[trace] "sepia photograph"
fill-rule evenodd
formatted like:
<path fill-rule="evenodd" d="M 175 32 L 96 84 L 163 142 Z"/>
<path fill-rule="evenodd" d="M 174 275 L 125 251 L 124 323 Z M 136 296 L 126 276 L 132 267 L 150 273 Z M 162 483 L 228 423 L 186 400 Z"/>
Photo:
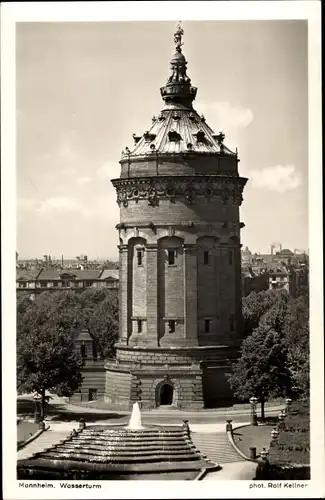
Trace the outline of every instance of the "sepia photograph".
<path fill-rule="evenodd" d="M 208 489 L 208 481 L 241 482 L 247 486 L 243 497 L 305 497 L 324 460 L 322 455 L 313 469 L 311 429 L 312 411 L 312 338 L 322 340 L 322 300 L 313 293 L 313 280 L 323 259 L 312 250 L 319 193 L 310 189 L 320 175 L 321 165 L 310 160 L 310 25 L 306 18 L 191 18 L 181 8 L 162 19 L 34 20 L 15 22 L 15 134 L 14 225 L 15 267 L 12 280 L 15 354 L 12 365 L 16 442 L 14 481 L 21 497 L 61 498 L 75 488 L 90 489 L 92 497 L 104 498 L 106 481 L 164 481 L 197 481 Z M 318 321 L 311 318 L 310 310 L 321 315 Z M 161 2 L 166 9 L 179 2 Z"/>

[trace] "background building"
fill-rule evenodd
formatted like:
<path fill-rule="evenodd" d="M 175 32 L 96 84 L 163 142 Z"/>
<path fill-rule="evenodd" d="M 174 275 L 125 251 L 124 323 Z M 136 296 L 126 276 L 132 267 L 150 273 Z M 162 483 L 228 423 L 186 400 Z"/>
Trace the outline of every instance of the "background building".
<path fill-rule="evenodd" d="M 16 283 L 17 293 L 28 292 L 32 295 L 46 291 L 56 292 L 54 291 L 72 290 L 80 292 L 88 288 L 103 288 L 118 289 L 119 283 L 119 273 L 118 269 L 86 270 L 75 269 L 67 271 L 61 269 L 52 268 L 36 269 L 29 270 L 21 269 L 16 269 Z"/>
<path fill-rule="evenodd" d="M 84 359 L 84 366 L 82 371 L 83 381 L 79 391 L 74 394 L 70 399 L 70 401 L 75 403 L 96 401 L 98 399 L 103 399 L 105 390 L 105 379 L 104 360 L 97 351 L 96 345 L 88 329 L 84 329 L 75 336 L 75 351 Z"/>
<path fill-rule="evenodd" d="M 270 289 L 286 289 L 290 295 L 294 297 L 302 287 L 308 288 L 309 276 L 309 260 L 306 252 L 297 250 L 283 249 L 281 243 L 271 244 L 271 254 L 252 253 L 247 247 L 241 252 L 242 260 L 242 295 L 246 296 L 253 291 L 257 293 L 260 291 Z"/>

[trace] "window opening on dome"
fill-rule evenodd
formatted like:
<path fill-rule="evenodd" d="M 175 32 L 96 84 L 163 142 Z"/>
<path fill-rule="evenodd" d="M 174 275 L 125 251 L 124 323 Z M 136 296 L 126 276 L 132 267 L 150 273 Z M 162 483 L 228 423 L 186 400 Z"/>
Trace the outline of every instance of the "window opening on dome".
<path fill-rule="evenodd" d="M 139 141 L 141 138 L 141 136 L 137 136 L 136 134 L 133 134 L 134 144 L 136 145 Z"/>
<path fill-rule="evenodd" d="M 180 136 L 176 131 L 172 130 L 168 132 L 168 135 L 169 141 L 174 142 L 178 142 L 180 140 Z"/>
<path fill-rule="evenodd" d="M 198 142 L 204 142 L 205 140 L 205 132 L 203 131 L 198 131 L 195 135 L 196 135 L 197 141 Z"/>
<path fill-rule="evenodd" d="M 145 141 L 147 142 L 151 142 L 156 138 L 156 134 L 153 134 L 146 131 L 143 136 L 144 136 Z"/>

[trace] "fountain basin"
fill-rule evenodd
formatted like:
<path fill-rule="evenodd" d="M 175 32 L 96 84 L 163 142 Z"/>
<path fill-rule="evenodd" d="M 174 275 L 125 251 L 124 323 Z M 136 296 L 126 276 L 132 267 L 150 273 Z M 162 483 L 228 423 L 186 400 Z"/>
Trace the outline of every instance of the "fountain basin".
<path fill-rule="evenodd" d="M 191 440 L 185 427 L 165 426 L 150 426 L 140 429 L 129 429 L 119 425 L 109 426 L 100 425 L 87 428 L 78 432 L 76 436 L 70 436 L 65 440 L 50 448 L 27 459 L 18 461 L 17 466 L 17 479 L 85 479 L 89 480 L 132 479 L 134 475 L 139 479 L 141 475 L 148 475 L 155 479 L 159 479 L 159 474 L 167 474 L 166 478 L 180 479 L 182 475 L 193 475 L 192 480 L 202 470 L 216 466 L 203 458 Z"/>

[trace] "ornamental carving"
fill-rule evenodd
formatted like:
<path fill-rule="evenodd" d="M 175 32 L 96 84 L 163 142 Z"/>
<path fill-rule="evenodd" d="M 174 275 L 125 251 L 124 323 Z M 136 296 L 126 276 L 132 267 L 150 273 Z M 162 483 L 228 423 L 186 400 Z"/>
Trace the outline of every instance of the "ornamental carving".
<path fill-rule="evenodd" d="M 154 187 L 150 187 L 148 191 L 148 202 L 150 206 L 157 206 L 158 204 L 158 197 L 156 189 Z"/>
<path fill-rule="evenodd" d="M 170 374 L 165 374 L 164 377 L 163 381 L 164 383 L 168 383 L 168 384 L 172 385 L 171 379 L 169 375 Z"/>
<path fill-rule="evenodd" d="M 230 204 L 240 205 L 242 201 L 242 192 L 247 180 L 239 177 L 219 176 L 201 176 L 203 177 L 155 178 L 114 179 L 112 182 L 117 192 L 117 204 L 127 207 L 130 200 L 135 201 L 137 204 L 139 200 L 147 200 L 150 206 L 159 206 L 159 199 L 167 199 L 171 202 L 175 202 L 177 199 L 190 205 L 194 203 L 197 197 L 203 196 L 208 200 L 214 197 L 219 197 L 224 204 Z"/>

